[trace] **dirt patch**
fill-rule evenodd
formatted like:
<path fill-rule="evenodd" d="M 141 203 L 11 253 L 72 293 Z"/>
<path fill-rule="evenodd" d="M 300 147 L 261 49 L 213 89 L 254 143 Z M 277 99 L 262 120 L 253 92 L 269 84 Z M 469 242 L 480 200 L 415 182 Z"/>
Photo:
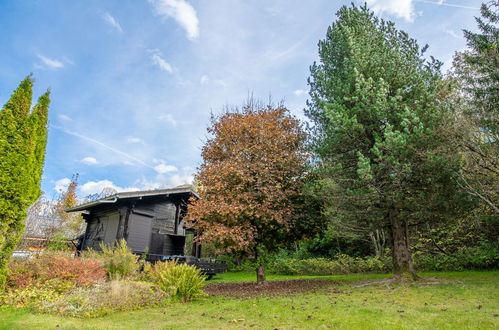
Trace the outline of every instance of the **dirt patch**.
<path fill-rule="evenodd" d="M 319 289 L 323 289 L 331 286 L 338 285 L 337 281 L 325 279 L 299 279 L 295 280 L 290 280 L 268 281 L 265 284 L 259 285 L 254 282 L 221 283 L 211 284 L 207 286 L 204 290 L 209 296 L 225 296 L 239 298 L 246 298 L 276 296 L 314 292 Z"/>

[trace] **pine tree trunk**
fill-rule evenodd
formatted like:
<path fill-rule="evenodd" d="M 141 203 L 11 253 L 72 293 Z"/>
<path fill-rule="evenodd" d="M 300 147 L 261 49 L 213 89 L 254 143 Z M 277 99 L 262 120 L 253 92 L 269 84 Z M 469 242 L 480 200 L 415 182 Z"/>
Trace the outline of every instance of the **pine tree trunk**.
<path fill-rule="evenodd" d="M 398 211 L 392 209 L 388 211 L 391 224 L 393 251 L 393 267 L 395 276 L 400 278 L 409 276 L 414 280 L 418 279 L 413 264 L 411 252 L 409 246 L 409 240 L 407 228 L 407 221 L 398 217 Z"/>
<path fill-rule="evenodd" d="M 266 267 L 262 264 L 258 266 L 256 270 L 257 278 L 257 284 L 264 284 L 266 280 L 265 268 Z"/>

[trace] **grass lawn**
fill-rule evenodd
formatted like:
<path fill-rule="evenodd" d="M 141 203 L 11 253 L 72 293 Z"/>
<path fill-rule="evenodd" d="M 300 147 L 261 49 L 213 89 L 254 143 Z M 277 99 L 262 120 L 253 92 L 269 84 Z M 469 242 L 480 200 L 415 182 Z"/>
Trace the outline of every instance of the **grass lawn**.
<path fill-rule="evenodd" d="M 0 328 L 5 329 L 71 328 L 86 329 L 151 329 L 262 328 L 266 329 L 321 328 L 338 328 L 345 329 L 360 328 L 399 329 L 403 328 L 438 329 L 474 328 L 485 329 L 499 328 L 499 271 L 487 272 L 458 272 L 422 273 L 421 276 L 433 278 L 414 284 L 397 284 L 386 282 L 363 286 L 367 281 L 376 281 L 389 275 L 345 275 L 321 277 L 303 276 L 269 276 L 270 280 L 313 278 L 331 279 L 335 280 L 334 284 L 323 285 L 314 292 L 242 299 L 223 297 L 207 297 L 191 303 L 173 303 L 164 307 L 127 312 L 122 312 L 100 318 L 90 319 L 78 319 L 36 314 L 26 310 L 0 309 Z M 217 277 L 209 283 L 254 281 L 255 275 L 248 273 L 228 273 Z"/>

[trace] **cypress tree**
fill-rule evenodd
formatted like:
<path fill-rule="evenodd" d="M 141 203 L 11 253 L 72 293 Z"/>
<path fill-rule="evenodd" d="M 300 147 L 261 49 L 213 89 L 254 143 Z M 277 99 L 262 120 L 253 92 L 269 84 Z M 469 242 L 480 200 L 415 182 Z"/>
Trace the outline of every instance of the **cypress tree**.
<path fill-rule="evenodd" d="M 47 137 L 48 108 L 50 100 L 48 91 L 41 96 L 35 106 L 31 108 L 33 80 L 29 75 L 20 84 L 0 112 L 0 289 L 5 283 L 7 272 L 7 264 L 24 230 L 23 222 L 28 208 L 41 194 L 40 185 L 44 160 Z"/>

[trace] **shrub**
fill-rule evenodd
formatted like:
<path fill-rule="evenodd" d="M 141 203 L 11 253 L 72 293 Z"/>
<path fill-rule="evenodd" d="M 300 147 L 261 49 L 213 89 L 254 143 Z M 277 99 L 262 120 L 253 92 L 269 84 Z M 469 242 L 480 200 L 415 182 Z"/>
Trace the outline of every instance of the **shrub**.
<path fill-rule="evenodd" d="M 64 294 L 70 291 L 74 287 L 74 283 L 56 279 L 50 279 L 43 282 L 36 282 L 29 286 L 17 288 L 11 288 L 5 291 L 4 294 L 0 295 L 0 305 L 10 305 L 16 307 L 37 307 L 42 302 L 52 302 L 60 298 Z"/>
<path fill-rule="evenodd" d="M 279 258 L 270 264 L 270 271 L 277 274 L 294 275 L 326 275 L 375 272 L 387 272 L 390 268 L 390 263 L 388 258 L 371 257 L 359 258 L 360 257 L 355 258 L 344 254 L 339 254 L 334 259 L 322 258 L 310 258 L 306 259 L 286 258 Z"/>
<path fill-rule="evenodd" d="M 75 286 L 88 286 L 99 281 L 106 276 L 100 260 L 85 258 L 76 258 L 60 253 L 45 253 L 33 258 L 12 261 L 9 265 L 9 275 L 7 281 L 8 287 L 15 289 L 21 289 L 29 286 L 44 285 L 50 280 L 68 282 Z"/>
<path fill-rule="evenodd" d="M 56 233 L 50 240 L 47 246 L 47 250 L 50 251 L 70 251 L 74 250 L 68 245 L 68 241 L 65 236 L 61 233 Z"/>
<path fill-rule="evenodd" d="M 154 265 L 149 273 L 149 277 L 160 289 L 171 297 L 178 298 L 185 302 L 189 301 L 196 297 L 203 295 L 202 288 L 206 285 L 205 280 L 205 276 L 201 275 L 201 270 L 193 266 L 185 264 L 179 264 L 174 261 L 170 261 L 166 262 L 158 262 Z"/>
<path fill-rule="evenodd" d="M 499 268 L 499 250 L 496 244 L 483 241 L 478 245 L 473 247 L 463 247 L 451 254 L 439 254 L 415 253 L 414 257 L 416 268 L 419 270 L 432 271 L 456 271 L 472 269 L 495 269 Z"/>
<path fill-rule="evenodd" d="M 67 316 L 80 317 L 96 317 L 103 316 L 118 311 L 125 311 L 134 310 L 149 306 L 153 306 L 162 304 L 166 296 L 162 291 L 156 289 L 152 283 L 118 280 L 114 280 L 109 282 L 91 287 L 81 288 L 77 288 L 68 294 L 38 306 L 38 310 L 44 312 Z"/>
<path fill-rule="evenodd" d="M 101 244 L 102 253 L 95 254 L 97 258 L 101 258 L 104 267 L 110 279 L 114 279 L 125 278 L 136 274 L 140 268 L 140 264 L 138 256 L 133 253 L 128 247 L 126 241 L 122 239 L 113 245 L 109 246 Z"/>

